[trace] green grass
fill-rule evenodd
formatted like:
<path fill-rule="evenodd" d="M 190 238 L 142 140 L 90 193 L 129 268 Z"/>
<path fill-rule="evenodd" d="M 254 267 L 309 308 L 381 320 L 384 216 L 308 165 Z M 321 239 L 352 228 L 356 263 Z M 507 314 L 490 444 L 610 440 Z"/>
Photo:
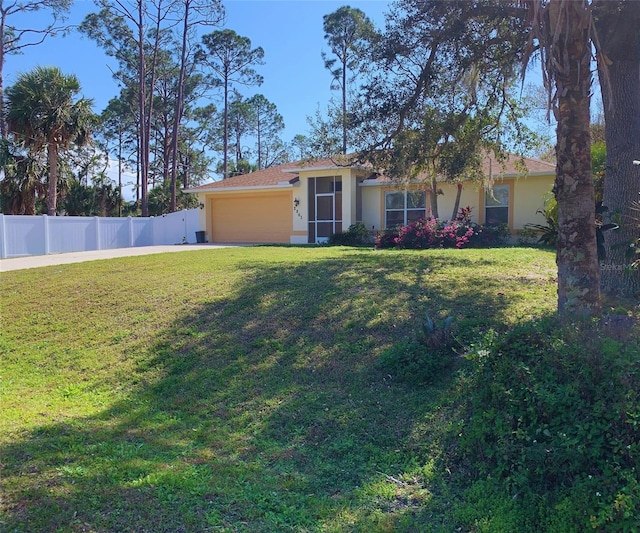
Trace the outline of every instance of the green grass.
<path fill-rule="evenodd" d="M 490 328 L 500 330 L 554 311 L 556 297 L 554 256 L 550 252 L 532 249 L 399 251 L 339 248 L 259 247 L 188 252 L 67 265 L 2 274 L 0 356 L 0 531 L 172 531 L 322 532 L 355 531 L 455 531 L 458 525 L 450 506 L 463 487 L 444 467 L 450 451 L 446 436 L 459 422 L 454 397 L 461 384 L 453 370 L 423 387 L 397 380 L 378 364 L 381 353 L 403 340 L 414 338 L 425 310 L 436 316 L 455 315 L 457 341 L 466 346 Z"/>

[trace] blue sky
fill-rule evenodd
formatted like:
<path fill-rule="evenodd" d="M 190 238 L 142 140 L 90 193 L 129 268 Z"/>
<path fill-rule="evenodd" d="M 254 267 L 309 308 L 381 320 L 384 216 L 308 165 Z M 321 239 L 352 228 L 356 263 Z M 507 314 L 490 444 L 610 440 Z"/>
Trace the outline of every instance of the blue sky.
<path fill-rule="evenodd" d="M 320 52 L 326 48 L 322 26 L 322 17 L 344 5 L 360 8 L 371 18 L 377 27 L 384 27 L 384 14 L 392 3 L 385 0 L 348 0 L 344 1 L 322 0 L 224 0 L 227 16 L 225 27 L 251 39 L 253 47 L 261 46 L 265 52 L 265 64 L 257 68 L 264 78 L 263 86 L 242 90 L 247 96 L 260 92 L 277 106 L 285 121 L 283 140 L 289 141 L 298 133 L 305 134 L 309 131 L 306 116 L 313 116 L 318 106 L 323 110 L 332 95 L 330 74 L 324 67 Z M 117 95 L 118 89 L 109 69 L 115 63 L 92 41 L 76 32 L 64 37 L 49 38 L 44 44 L 26 49 L 23 55 L 7 56 L 4 71 L 5 87 L 11 85 L 19 73 L 31 70 L 35 66 L 57 66 L 66 74 L 75 74 L 80 80 L 83 95 L 94 100 L 94 111 L 100 113 L 111 98 Z M 93 2 L 86 0 L 75 0 L 68 23 L 79 24 L 87 13 L 98 11 Z M 36 19 L 44 14 L 28 14 L 29 20 Z"/>

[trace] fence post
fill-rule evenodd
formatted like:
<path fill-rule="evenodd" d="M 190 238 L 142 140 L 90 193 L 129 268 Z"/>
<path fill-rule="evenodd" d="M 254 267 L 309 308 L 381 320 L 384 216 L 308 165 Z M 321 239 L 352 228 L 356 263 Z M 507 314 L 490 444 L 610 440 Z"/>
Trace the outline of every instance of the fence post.
<path fill-rule="evenodd" d="M 47 214 L 43 214 L 43 226 L 44 248 L 44 254 L 49 256 L 50 252 L 50 243 L 49 222 Z"/>
<path fill-rule="evenodd" d="M 96 250 L 100 250 L 102 249 L 101 245 L 100 224 L 100 217 L 98 216 L 94 216 L 95 226 L 95 228 Z"/>
<path fill-rule="evenodd" d="M 128 217 L 129 238 L 129 247 L 133 247 L 134 245 L 134 239 L 133 224 L 133 220 L 131 216 Z"/>
<path fill-rule="evenodd" d="M 4 214 L 0 214 L 0 259 L 5 259 L 7 256 L 7 249 L 6 234 L 5 219 Z"/>

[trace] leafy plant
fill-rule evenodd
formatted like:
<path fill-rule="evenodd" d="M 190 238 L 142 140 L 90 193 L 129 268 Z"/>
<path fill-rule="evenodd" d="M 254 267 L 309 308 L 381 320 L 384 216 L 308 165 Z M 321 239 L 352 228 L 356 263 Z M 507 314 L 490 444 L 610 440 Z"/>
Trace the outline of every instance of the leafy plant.
<path fill-rule="evenodd" d="M 545 201 L 544 208 L 536 212 L 542 214 L 546 220 L 546 225 L 534 224 L 526 224 L 524 229 L 535 232 L 538 236 L 538 243 L 550 246 L 556 246 L 558 235 L 558 211 L 557 202 L 553 196 L 549 196 Z M 604 232 L 617 229 L 619 226 L 613 223 L 603 223 L 603 215 L 609 208 L 605 206 L 599 200 L 595 206 L 596 230 L 596 236 L 598 259 L 603 261 L 606 257 L 604 244 L 605 240 Z"/>
<path fill-rule="evenodd" d="M 598 259 L 601 261 L 606 259 L 606 252 L 604 244 L 605 240 L 604 233 L 607 231 L 614 230 L 619 228 L 618 224 L 612 223 L 603 223 L 603 214 L 608 211 L 608 207 L 603 205 L 602 201 L 596 202 L 596 238 Z"/>
<path fill-rule="evenodd" d="M 558 212 L 557 201 L 551 194 L 544 200 L 544 207 L 536 212 L 545 216 L 546 225 L 536 224 L 526 224 L 525 229 L 533 232 L 538 235 L 538 243 L 541 244 L 555 247 L 557 242 L 558 232 Z"/>
<path fill-rule="evenodd" d="M 353 246 L 366 244 L 370 244 L 373 240 L 371 232 L 366 227 L 363 222 L 351 225 L 346 232 L 338 232 L 333 234 L 329 237 L 328 244 L 331 245 L 338 245 Z"/>
<path fill-rule="evenodd" d="M 419 332 L 415 339 L 409 340 L 404 339 L 384 351 L 379 360 L 379 366 L 383 368 L 393 376 L 404 381 L 424 384 L 433 382 L 452 361 L 453 347 L 455 341 L 452 332 L 453 316 L 446 316 L 440 325 L 426 312 Z"/>
<path fill-rule="evenodd" d="M 447 316 L 440 327 L 435 320 L 431 318 L 427 311 L 422 326 L 422 332 L 424 336 L 424 344 L 427 346 L 438 349 L 443 348 L 450 345 L 452 341 L 452 330 L 453 316 Z"/>

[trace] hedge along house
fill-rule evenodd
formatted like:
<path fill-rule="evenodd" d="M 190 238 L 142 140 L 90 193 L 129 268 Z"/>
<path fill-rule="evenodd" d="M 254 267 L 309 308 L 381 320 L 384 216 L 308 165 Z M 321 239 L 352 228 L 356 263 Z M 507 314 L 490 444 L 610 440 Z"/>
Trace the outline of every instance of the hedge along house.
<path fill-rule="evenodd" d="M 353 224 L 361 222 L 370 230 L 379 230 L 410 222 L 429 215 L 429 184 L 421 181 L 400 185 L 372 172 L 371 167 L 359 165 L 341 165 L 330 159 L 307 162 L 293 162 L 203 185 L 184 191 L 197 194 L 201 205 L 200 226 L 208 242 L 225 243 L 276 243 L 301 244 L 325 242 L 331 234 L 347 230 Z M 487 157 L 483 168 L 487 184 L 463 180 L 460 207 L 471 206 L 473 220 L 481 224 L 506 223 L 513 234 L 529 223 L 544 224 L 546 220 L 537 211 L 543 207 L 546 195 L 551 191 L 555 177 L 555 165 L 538 160 L 513 156 L 500 163 Z M 438 184 L 438 203 L 440 218 L 451 218 L 459 184 L 440 180 Z"/>

